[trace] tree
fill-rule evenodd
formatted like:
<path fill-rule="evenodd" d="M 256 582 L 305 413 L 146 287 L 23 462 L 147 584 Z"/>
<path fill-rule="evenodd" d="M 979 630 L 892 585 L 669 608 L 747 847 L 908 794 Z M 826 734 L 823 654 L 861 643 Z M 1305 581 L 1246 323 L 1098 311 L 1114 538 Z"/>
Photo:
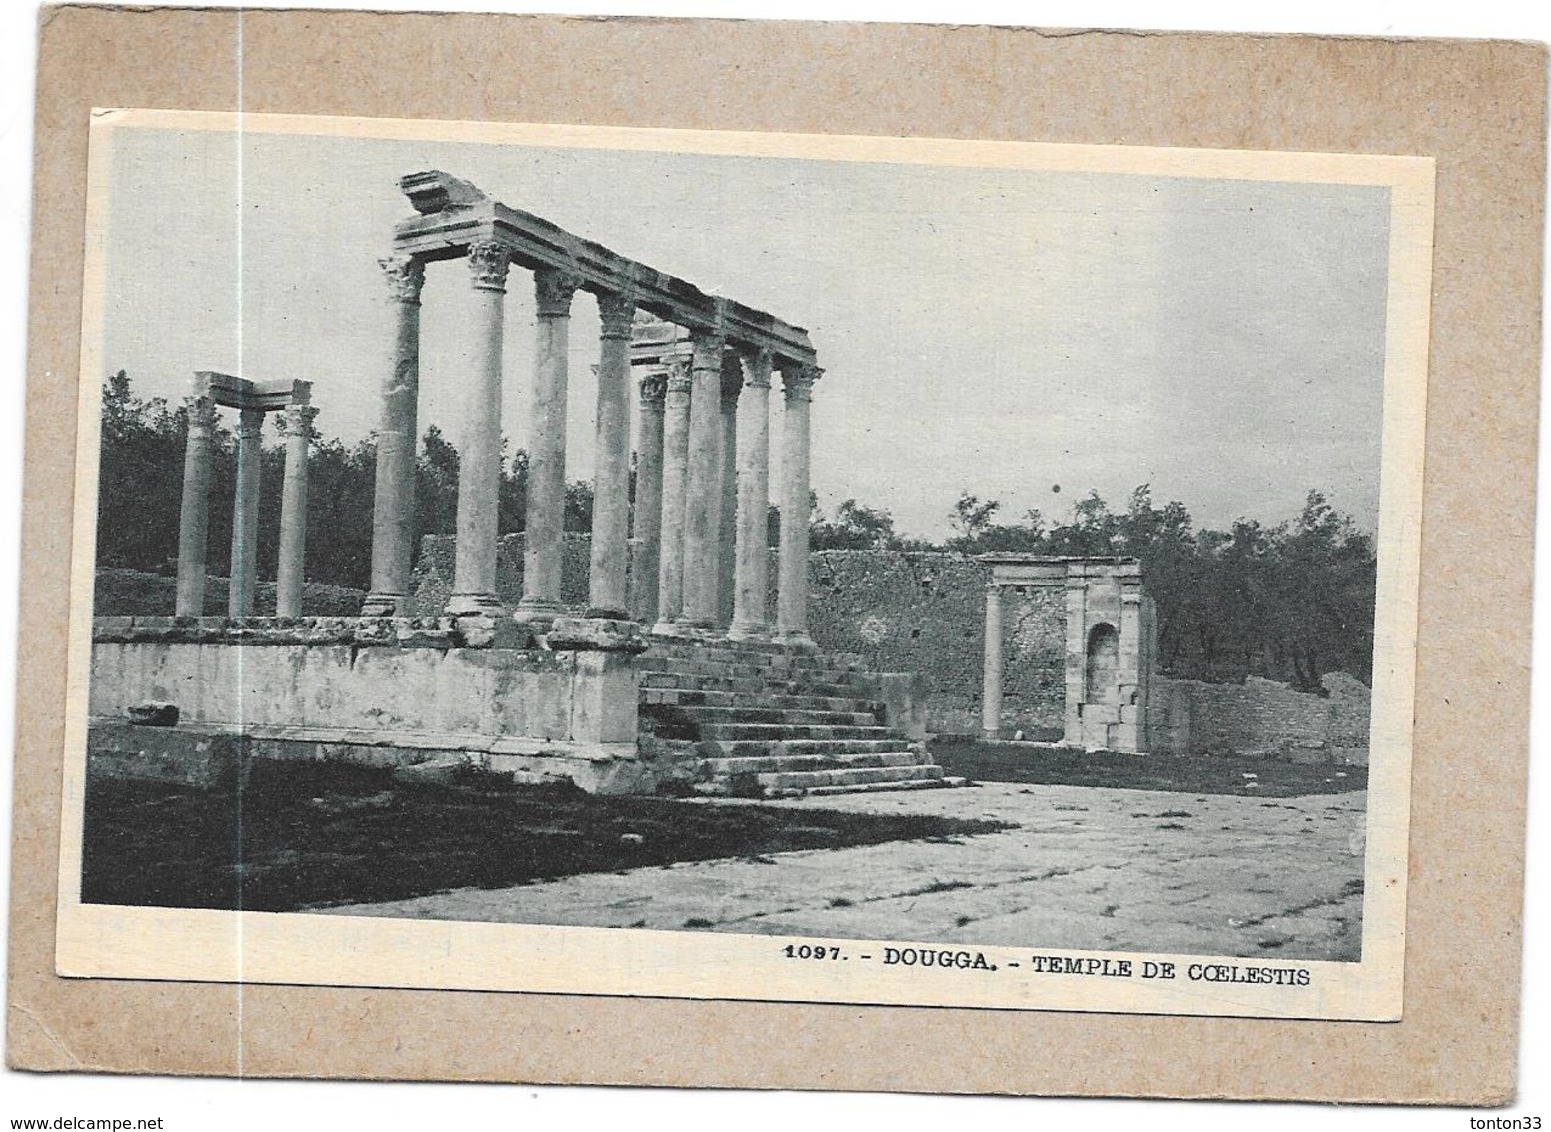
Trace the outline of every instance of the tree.
<path fill-rule="evenodd" d="M 876 550 L 896 547 L 897 543 L 892 515 L 886 510 L 863 506 L 853 498 L 842 501 L 837 511 L 836 523 L 828 523 L 820 512 L 816 511 L 810 526 L 810 548 L 816 550 Z"/>

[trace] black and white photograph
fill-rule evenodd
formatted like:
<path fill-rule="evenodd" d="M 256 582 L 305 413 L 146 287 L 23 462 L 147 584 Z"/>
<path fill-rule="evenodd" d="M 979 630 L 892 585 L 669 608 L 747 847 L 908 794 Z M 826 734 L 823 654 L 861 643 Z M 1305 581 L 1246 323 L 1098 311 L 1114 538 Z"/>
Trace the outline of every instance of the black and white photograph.
<path fill-rule="evenodd" d="M 92 131 L 58 963 L 66 975 L 288 982 L 1329 1018 L 1400 1016 L 1433 177 L 1429 159 L 215 114 L 102 108 Z"/>

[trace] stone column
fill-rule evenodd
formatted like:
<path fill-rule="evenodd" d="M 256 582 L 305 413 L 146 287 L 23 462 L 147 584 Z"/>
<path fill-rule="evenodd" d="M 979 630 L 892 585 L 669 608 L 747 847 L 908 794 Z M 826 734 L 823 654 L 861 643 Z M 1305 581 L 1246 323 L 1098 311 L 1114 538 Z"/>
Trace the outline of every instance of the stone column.
<path fill-rule="evenodd" d="M 663 494 L 664 402 L 666 391 L 666 374 L 652 373 L 642 379 L 639 386 L 638 443 L 632 540 L 634 551 L 631 578 L 631 611 L 636 619 L 650 625 L 657 619 L 658 569 Z"/>
<path fill-rule="evenodd" d="M 687 359 L 675 358 L 668 361 L 669 370 L 665 386 L 665 410 L 661 496 L 658 611 L 654 632 L 674 634 L 682 617 L 685 564 L 685 524 L 687 471 L 692 382 Z"/>
<path fill-rule="evenodd" d="M 692 628 L 705 630 L 715 626 L 718 608 L 717 589 L 719 558 L 717 546 L 720 529 L 721 411 L 721 374 L 725 340 L 714 332 L 696 332 L 693 341 L 692 374 L 686 498 L 683 600 L 683 621 Z"/>
<path fill-rule="evenodd" d="M 600 360 L 597 371 L 596 445 L 590 565 L 589 616 L 628 619 L 627 570 L 629 559 L 629 339 L 635 307 L 633 295 L 608 294 L 598 296 L 601 331 Z"/>
<path fill-rule="evenodd" d="M 986 587 L 986 599 L 982 728 L 985 739 L 994 740 L 1000 737 L 1004 679 L 1002 589 L 994 581 Z"/>
<path fill-rule="evenodd" d="M 1147 751 L 1146 714 L 1148 687 L 1148 656 L 1139 565 L 1123 563 L 1115 568 L 1120 600 L 1117 670 L 1120 707 L 1115 746 L 1122 751 L 1141 753 Z"/>
<path fill-rule="evenodd" d="M 236 482 L 233 516 L 228 611 L 231 618 L 245 618 L 253 615 L 257 575 L 257 550 L 262 462 L 262 426 L 265 413 L 262 409 L 243 409 L 238 416 Z"/>
<path fill-rule="evenodd" d="M 784 480 L 781 503 L 777 636 L 782 642 L 801 647 L 814 647 L 807 625 L 809 582 L 808 548 L 810 509 L 810 446 L 809 435 L 811 386 L 822 371 L 812 366 L 796 366 L 782 371 L 784 397 L 783 442 Z"/>
<path fill-rule="evenodd" d="M 565 610 L 561 597 L 564 527 L 568 337 L 571 303 L 580 281 L 573 275 L 553 267 L 535 271 L 537 310 L 534 381 L 532 391 L 529 476 L 527 485 L 523 595 L 515 613 L 518 619 L 537 625 L 547 624 Z"/>
<path fill-rule="evenodd" d="M 421 292 L 424 280 L 424 262 L 409 256 L 392 256 L 379 261 L 386 275 L 388 301 L 396 326 L 392 347 L 383 369 L 380 417 L 377 430 L 371 574 L 371 591 L 363 604 L 362 616 L 390 616 L 401 613 L 408 594 L 413 537 L 416 526 L 415 492 Z"/>
<path fill-rule="evenodd" d="M 767 350 L 743 356 L 745 372 L 737 434 L 736 514 L 734 610 L 729 639 L 768 639 L 769 629 L 766 617 L 769 558 L 767 527 L 769 498 L 769 399 L 772 358 Z"/>
<path fill-rule="evenodd" d="M 1086 692 L 1087 639 L 1087 578 L 1078 564 L 1068 563 L 1065 595 L 1066 617 L 1065 666 L 1065 711 L 1063 743 L 1072 746 L 1084 746 L 1083 708 Z"/>
<path fill-rule="evenodd" d="M 179 549 L 175 613 L 179 617 L 203 616 L 206 588 L 208 519 L 212 440 L 216 406 L 207 394 L 199 393 L 184 400 L 188 424 L 180 516 Z"/>
<path fill-rule="evenodd" d="M 297 404 L 287 409 L 284 419 L 284 433 L 286 437 L 286 458 L 283 484 L 279 554 L 277 574 L 277 616 L 294 618 L 302 616 L 302 600 L 308 508 L 308 456 L 313 424 L 318 410 L 313 406 Z"/>
<path fill-rule="evenodd" d="M 720 466 L 719 475 L 721 487 L 717 541 L 717 626 L 723 629 L 729 627 L 734 614 L 735 592 L 738 480 L 737 447 L 738 424 L 737 411 L 744 378 L 740 359 L 734 354 L 725 354 L 722 373 L 721 392 Z"/>
<path fill-rule="evenodd" d="M 508 249 L 493 240 L 470 244 L 467 261 L 475 296 L 466 391 L 460 440 L 454 583 L 446 608 L 448 615 L 480 614 L 499 615 L 502 607 L 496 592 L 496 575 L 501 439 L 503 310 L 506 280 L 510 263 Z"/>

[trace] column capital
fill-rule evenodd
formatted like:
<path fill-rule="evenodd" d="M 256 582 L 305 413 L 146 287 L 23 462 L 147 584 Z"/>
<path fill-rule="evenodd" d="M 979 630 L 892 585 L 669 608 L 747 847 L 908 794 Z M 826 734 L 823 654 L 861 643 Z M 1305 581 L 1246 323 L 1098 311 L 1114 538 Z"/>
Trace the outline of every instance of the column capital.
<path fill-rule="evenodd" d="M 636 296 L 629 292 L 605 292 L 597 295 L 597 303 L 601 325 L 600 337 L 605 338 L 629 338 L 636 308 Z"/>
<path fill-rule="evenodd" d="M 641 377 L 639 385 L 641 403 L 650 409 L 659 412 L 663 410 L 667 388 L 668 374 L 660 372 L 652 372 Z"/>
<path fill-rule="evenodd" d="M 812 385 L 825 372 L 817 365 L 798 365 L 781 369 L 784 396 L 788 402 L 796 400 L 807 401 L 811 400 Z"/>
<path fill-rule="evenodd" d="M 539 317 L 555 318 L 568 316 L 572 300 L 581 283 L 579 276 L 572 272 L 558 268 L 540 268 L 534 272 L 535 290 Z"/>
<path fill-rule="evenodd" d="M 236 435 L 240 440 L 258 440 L 261 436 L 265 413 L 264 409 L 242 409 L 239 413 L 239 421 Z"/>
<path fill-rule="evenodd" d="M 714 329 L 692 330 L 691 335 L 693 369 L 697 371 L 714 371 L 719 373 L 723 367 L 723 358 L 726 346 L 725 333 L 718 327 Z"/>
<path fill-rule="evenodd" d="M 282 436 L 301 435 L 311 438 L 312 426 L 318 413 L 318 407 L 309 405 L 293 405 L 286 408 L 277 421 L 277 430 Z"/>
<path fill-rule="evenodd" d="M 194 394 L 184 397 L 181 404 L 187 415 L 190 431 L 201 431 L 208 432 L 214 428 L 217 408 L 214 402 L 208 395 Z"/>
<path fill-rule="evenodd" d="M 744 378 L 744 383 L 750 387 L 768 389 L 770 385 L 773 366 L 773 355 L 767 348 L 744 352 L 740 352 L 739 356 Z"/>
<path fill-rule="evenodd" d="M 510 253 L 504 245 L 496 241 L 477 241 L 470 244 L 467 251 L 467 262 L 473 286 L 477 290 L 504 292 L 510 264 Z"/>
<path fill-rule="evenodd" d="M 665 387 L 665 393 L 689 393 L 692 383 L 691 370 L 689 359 L 681 357 L 675 357 L 666 360 L 667 369 Z"/>
<path fill-rule="evenodd" d="M 401 303 L 419 305 L 425 274 L 424 261 L 414 256 L 396 254 L 378 259 L 379 264 L 385 275 L 391 299 Z"/>

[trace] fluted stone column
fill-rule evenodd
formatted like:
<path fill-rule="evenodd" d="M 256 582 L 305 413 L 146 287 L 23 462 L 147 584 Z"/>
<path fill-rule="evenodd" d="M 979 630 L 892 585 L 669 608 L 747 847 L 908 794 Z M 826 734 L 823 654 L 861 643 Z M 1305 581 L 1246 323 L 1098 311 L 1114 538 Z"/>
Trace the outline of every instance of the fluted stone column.
<path fill-rule="evenodd" d="M 601 324 L 600 359 L 597 371 L 596 446 L 590 562 L 589 616 L 628 618 L 627 570 L 629 562 L 629 340 L 635 305 L 632 295 L 606 294 L 597 298 Z"/>
<path fill-rule="evenodd" d="M 416 525 L 415 487 L 419 364 L 420 298 L 424 280 L 424 262 L 409 256 L 392 256 L 379 261 L 386 275 L 388 302 L 396 327 L 390 352 L 383 369 L 380 417 L 377 432 L 370 592 L 362 608 L 363 616 L 390 616 L 402 612 L 409 588 L 412 542 Z"/>
<path fill-rule="evenodd" d="M 702 331 L 693 338 L 691 400 L 685 523 L 683 621 L 690 627 L 703 630 L 715 626 L 718 609 L 717 590 L 719 559 L 717 546 L 720 529 L 721 486 L 721 381 L 724 338 L 717 334 Z"/>
<path fill-rule="evenodd" d="M 658 569 L 662 512 L 664 433 L 664 401 L 666 393 L 666 374 L 654 373 L 643 377 L 639 386 L 638 437 L 632 543 L 634 556 L 631 577 L 631 611 L 634 618 L 649 625 L 656 621 L 659 583 Z"/>
<path fill-rule="evenodd" d="M 772 358 L 767 350 L 743 356 L 745 379 L 740 399 L 737 444 L 735 566 L 733 619 L 727 636 L 731 639 L 765 639 L 770 634 L 766 615 L 769 559 L 767 528 L 769 499 L 769 399 Z"/>
<path fill-rule="evenodd" d="M 781 507 L 777 636 L 782 642 L 801 647 L 814 647 L 808 632 L 810 483 L 810 408 L 812 384 L 822 372 L 817 367 L 795 366 L 782 371 L 784 397 L 783 436 L 783 486 Z"/>
<path fill-rule="evenodd" d="M 308 501 L 308 456 L 313 425 L 318 409 L 309 405 L 292 405 L 285 413 L 286 458 L 282 494 L 281 526 L 277 575 L 277 615 L 281 617 L 301 617 L 302 611 Z"/>
<path fill-rule="evenodd" d="M 262 461 L 262 426 L 265 413 L 262 409 L 242 409 L 237 434 L 237 461 L 232 533 L 228 612 L 233 619 L 253 616 L 257 576 L 257 553 Z"/>
<path fill-rule="evenodd" d="M 454 584 L 446 609 L 449 614 L 499 614 L 502 606 L 496 592 L 497 539 L 501 449 L 503 307 L 510 260 L 508 250 L 498 242 L 484 241 L 469 245 L 467 262 L 476 298 L 471 323 L 469 365 L 460 441 Z"/>
<path fill-rule="evenodd" d="M 175 614 L 181 617 L 203 616 L 206 588 L 209 491 L 211 472 L 212 437 L 215 418 L 215 405 L 208 395 L 197 394 L 184 400 L 188 424 L 180 513 L 179 550 Z"/>
<path fill-rule="evenodd" d="M 529 479 L 527 488 L 523 595 L 515 613 L 519 620 L 539 624 L 548 623 L 565 610 L 561 597 L 564 528 L 568 338 L 571 303 L 580 281 L 573 275 L 560 269 L 544 268 L 534 272 L 537 304 L 534 381 L 532 391 Z"/>
<path fill-rule="evenodd" d="M 734 614 L 735 593 L 737 509 L 738 486 L 737 441 L 738 427 L 737 412 L 743 381 L 741 362 L 735 354 L 725 354 L 721 388 L 720 468 L 719 473 L 721 492 L 717 541 L 717 626 L 724 629 L 729 627 Z"/>
<path fill-rule="evenodd" d="M 686 540 L 685 533 L 687 469 L 691 411 L 692 380 L 687 359 L 670 359 L 665 388 L 665 399 L 660 532 L 658 609 L 654 632 L 675 633 L 682 619 Z"/>
<path fill-rule="evenodd" d="M 987 741 L 1000 738 L 1004 676 L 1002 588 L 993 582 L 986 587 L 986 597 L 982 730 Z"/>

